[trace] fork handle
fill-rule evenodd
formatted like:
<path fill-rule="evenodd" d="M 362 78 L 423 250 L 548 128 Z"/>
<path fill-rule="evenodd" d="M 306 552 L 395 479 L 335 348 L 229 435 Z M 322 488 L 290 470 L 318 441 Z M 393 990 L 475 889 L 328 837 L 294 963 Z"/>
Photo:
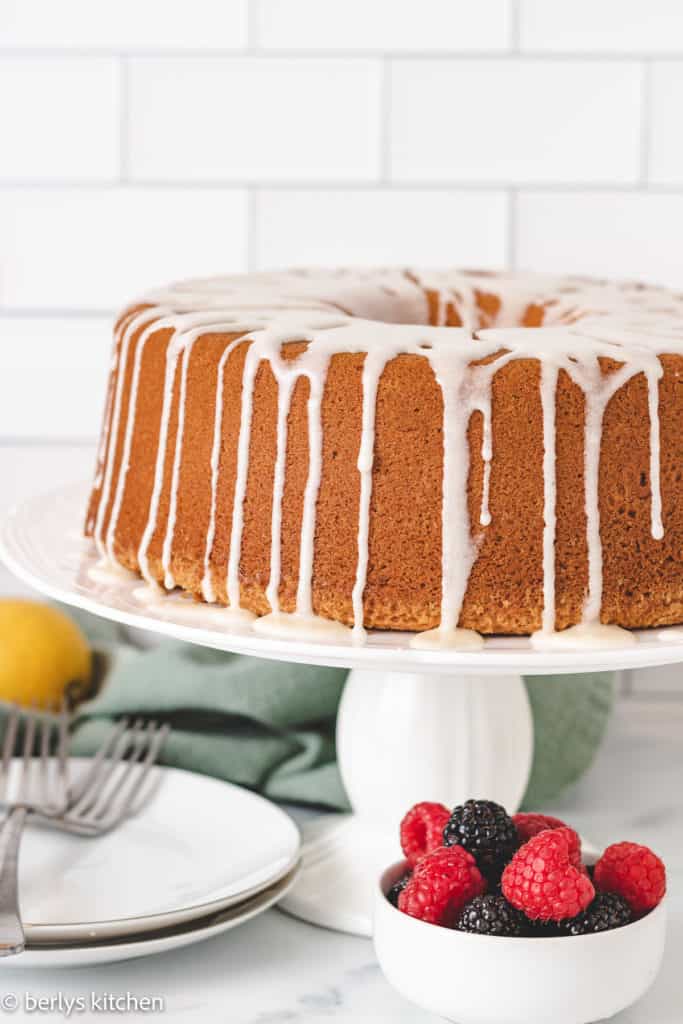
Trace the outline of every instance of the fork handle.
<path fill-rule="evenodd" d="M 20 843 L 28 812 L 24 806 L 17 806 L 10 812 L 0 831 L 0 957 L 11 956 L 22 952 L 25 947 L 25 938 L 20 915 L 18 892 L 18 857 Z"/>

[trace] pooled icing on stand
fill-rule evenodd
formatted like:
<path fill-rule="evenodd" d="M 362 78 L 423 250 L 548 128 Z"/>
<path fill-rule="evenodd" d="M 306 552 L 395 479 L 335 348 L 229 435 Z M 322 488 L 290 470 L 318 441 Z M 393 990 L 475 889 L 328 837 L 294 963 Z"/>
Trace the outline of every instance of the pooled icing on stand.
<path fill-rule="evenodd" d="M 270 577 L 266 593 L 272 611 L 254 624 L 258 632 L 303 634 L 314 625 L 331 637 L 363 640 L 363 597 L 368 569 L 376 397 L 384 367 L 401 353 L 427 358 L 443 395 L 442 585 L 440 626 L 412 638 L 414 646 L 476 647 L 482 638 L 457 626 L 477 548 L 471 535 L 467 501 L 469 465 L 468 424 L 475 410 L 482 415 L 483 486 L 479 522 L 484 529 L 490 524 L 489 495 L 493 452 L 491 398 L 494 375 L 512 360 L 533 359 L 540 361 L 544 444 L 543 619 L 541 631 L 531 639 L 537 647 L 633 643 L 632 635 L 616 626 L 601 626 L 602 570 L 598 485 L 603 416 L 611 397 L 636 374 L 645 375 L 650 424 L 651 531 L 656 540 L 663 536 L 659 464 L 658 384 L 662 374 L 659 354 L 683 351 L 683 299 L 662 289 L 614 285 L 573 278 L 555 280 L 527 275 L 379 270 L 264 274 L 181 283 L 143 298 L 151 307 L 122 320 L 117 383 L 109 397 L 106 417 L 111 443 L 101 447 L 96 478 L 102 489 L 93 531 L 99 550 L 112 560 L 135 422 L 137 388 L 144 345 L 157 330 L 170 327 L 175 332 L 167 350 L 161 424 L 152 495 L 138 556 L 141 574 L 153 583 L 147 553 L 157 525 L 167 451 L 174 382 L 180 365 L 180 396 L 167 521 L 161 552 L 165 589 L 175 587 L 171 564 L 183 439 L 187 374 L 192 346 L 207 332 L 224 332 L 238 336 L 225 350 L 218 365 L 211 460 L 211 504 L 204 556 L 203 596 L 208 603 L 217 601 L 210 563 L 216 523 L 225 365 L 236 344 L 249 343 L 243 370 L 240 424 L 229 555 L 225 579 L 229 605 L 225 619 L 252 617 L 240 607 L 239 571 L 256 373 L 263 360 L 268 363 L 278 384 L 277 435 L 271 523 Z M 362 417 L 358 464 L 360 487 L 356 576 L 352 592 L 353 630 L 313 615 L 312 596 L 315 520 L 322 461 L 321 402 L 330 361 L 338 353 L 365 353 L 362 376 Z M 555 408 L 558 377 L 562 369 L 585 393 L 585 502 L 588 556 L 588 586 L 581 625 L 555 634 Z M 280 547 L 288 416 L 297 379 L 308 379 L 309 468 L 304 493 L 296 606 L 292 614 L 279 609 Z M 476 293 L 494 293 L 502 300 L 492 329 L 481 328 Z M 135 353 L 130 400 L 125 424 L 121 423 L 123 383 L 134 332 L 141 331 Z M 544 325 L 533 329 L 516 326 L 532 304 L 544 310 Z M 294 361 L 282 358 L 282 346 L 293 341 L 309 343 Z M 438 326 L 428 326 L 427 292 L 436 293 Z M 123 442 L 121 467 L 113 490 L 114 455 L 119 437 Z M 620 368 L 603 375 L 599 359 L 613 359 Z M 455 310 L 463 327 L 445 327 L 449 309 Z M 103 523 L 111 500 L 111 512 L 106 532 Z"/>

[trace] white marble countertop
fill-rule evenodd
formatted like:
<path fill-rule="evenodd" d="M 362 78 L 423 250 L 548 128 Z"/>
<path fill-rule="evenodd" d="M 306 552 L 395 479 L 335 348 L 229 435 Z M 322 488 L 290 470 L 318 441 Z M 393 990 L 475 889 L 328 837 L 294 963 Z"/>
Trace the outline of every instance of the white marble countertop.
<path fill-rule="evenodd" d="M 382 979 L 370 941 L 314 928 L 273 910 L 237 929 L 197 946 L 152 958 L 98 968 L 44 972 L 18 971 L 5 964 L 0 967 L 0 993 L 40 996 L 88 996 L 89 992 L 161 996 L 166 1004 L 162 1020 L 206 1024 L 325 1024 L 329 1021 L 420 1024 L 437 1019 L 410 1006 Z M 590 774 L 547 812 L 562 816 L 599 846 L 621 839 L 634 839 L 651 845 L 665 860 L 669 875 L 670 922 L 667 951 L 662 973 L 643 1002 L 618 1017 L 619 1024 L 680 1024 L 683 1020 L 683 980 L 679 966 L 683 960 L 683 686 L 678 686 L 678 670 L 663 676 L 639 674 L 636 684 L 627 679 L 604 746 Z M 87 474 L 92 452 L 87 447 L 61 450 L 0 450 L 1 504 Z M 59 1012 L 38 1014 L 18 1010 L 10 1019 L 65 1019 Z M 0 570 L 0 593 L 20 592 L 25 589 Z M 94 1021 L 104 1014 L 75 1014 L 73 1020 Z M 141 1020 L 143 1015 L 129 1014 L 126 1019 Z"/>
<path fill-rule="evenodd" d="M 273 910 L 245 925 L 197 946 L 148 959 L 97 968 L 43 972 L 13 970 L 5 964 L 0 969 L 0 991 L 37 996 L 88 996 L 89 992 L 161 996 L 166 1004 L 163 1020 L 207 1024 L 325 1024 L 329 1021 L 426 1024 L 437 1019 L 409 1005 L 389 987 L 380 973 L 370 941 L 315 928 Z M 565 817 L 598 845 L 624 838 L 635 838 L 650 845 L 664 857 L 668 867 L 671 911 L 667 952 L 663 970 L 649 994 L 635 1007 L 618 1017 L 619 1024 L 680 1024 L 683 1019 L 683 983 L 679 969 L 683 952 L 683 804 L 680 791 L 683 778 L 683 702 L 621 700 L 603 750 L 590 773 L 573 791 L 549 810 Z M 36 1014 L 18 1011 L 13 1020 L 35 1019 Z M 73 1019 L 95 1021 L 99 1015 L 85 1013 Z M 58 1020 L 59 1013 L 40 1016 Z M 142 1019 L 142 1015 L 130 1014 L 127 1019 Z"/>

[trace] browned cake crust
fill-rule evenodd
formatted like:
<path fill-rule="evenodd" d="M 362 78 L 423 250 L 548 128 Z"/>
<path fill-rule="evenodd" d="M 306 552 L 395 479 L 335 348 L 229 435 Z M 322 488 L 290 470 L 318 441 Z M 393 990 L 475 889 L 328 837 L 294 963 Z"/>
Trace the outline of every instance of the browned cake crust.
<path fill-rule="evenodd" d="M 440 624 L 442 560 L 443 398 L 428 358 L 404 353 L 390 360 L 381 376 L 377 397 L 367 579 L 363 600 L 365 627 L 420 631 Z M 663 539 L 652 537 L 648 393 L 645 377 L 638 373 L 611 398 L 604 417 L 599 474 L 600 534 L 604 558 L 601 621 L 634 628 L 683 622 L 683 356 L 663 354 L 659 392 Z M 473 413 L 468 430 L 470 468 L 467 489 L 471 532 L 478 546 L 458 624 L 485 633 L 528 634 L 540 628 L 543 608 L 544 445 L 538 359 L 517 359 L 502 367 L 493 377 L 492 404 L 493 457 L 490 480 L 490 526 L 479 526 L 484 469 L 481 413 Z M 361 431 L 363 353 L 337 353 L 331 359 L 322 401 L 322 472 L 317 505 L 312 592 L 315 613 L 352 625 L 351 595 L 356 575 L 360 480 L 357 465 Z M 201 599 L 211 508 L 211 465 L 218 370 L 222 355 L 241 334 L 208 332 L 197 339 L 188 358 L 183 430 L 170 565 L 177 586 Z M 556 629 L 580 622 L 588 583 L 584 471 L 585 398 L 580 388 L 561 370 L 556 395 L 557 523 L 555 545 Z M 132 571 L 140 571 L 138 556 L 149 514 L 161 428 L 167 350 L 174 337 L 173 328 L 155 328 L 141 353 L 132 439 L 113 541 L 114 558 Z M 260 363 L 255 382 L 239 574 L 242 606 L 260 615 L 268 612 L 278 387 L 269 363 Z M 250 341 L 236 345 L 225 365 L 214 537 L 208 557 L 217 601 L 227 605 L 226 576 L 231 533 L 244 362 Z M 88 511 L 86 533 L 93 536 L 98 517 L 106 533 L 124 457 L 124 435 L 142 326 L 131 335 L 126 363 L 120 358 L 124 329 L 141 306 L 124 313 L 116 329 L 117 363 L 112 373 L 100 464 Z M 281 533 L 281 609 L 294 611 L 298 579 L 303 498 L 309 466 L 307 412 L 308 380 L 297 380 L 289 413 Z M 175 372 L 161 491 L 148 557 L 151 576 L 163 585 L 162 547 L 168 523 L 174 454 L 179 421 L 181 381 L 179 363 Z M 118 431 L 112 428 L 112 406 L 120 372 L 124 373 Z M 478 306 L 488 318 L 497 315 L 496 295 L 478 295 Z M 111 483 L 105 505 L 101 509 L 103 468 L 111 464 Z M 304 341 L 283 346 L 285 359 L 295 359 L 307 346 Z M 530 303 L 524 314 L 524 323 L 539 322 L 538 307 Z M 620 365 L 601 360 L 604 375 Z M 436 321 L 433 293 L 429 293 L 431 320 Z M 451 308 L 447 319 L 457 324 L 459 315 Z"/>

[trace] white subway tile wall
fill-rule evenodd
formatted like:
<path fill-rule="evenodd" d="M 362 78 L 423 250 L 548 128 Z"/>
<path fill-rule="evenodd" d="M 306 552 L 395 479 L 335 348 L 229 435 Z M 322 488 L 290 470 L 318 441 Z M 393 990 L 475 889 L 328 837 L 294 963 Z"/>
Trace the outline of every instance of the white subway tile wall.
<path fill-rule="evenodd" d="M 683 286 L 683 260 L 679 240 L 683 238 L 683 194 L 639 190 L 635 191 L 580 190 L 563 193 L 528 190 L 518 195 L 516 205 L 517 234 L 514 260 L 519 266 L 540 268 L 560 272 L 565 271 L 654 281 L 677 288 Z"/>
<path fill-rule="evenodd" d="M 608 54 L 656 54 L 681 53 L 681 0 L 581 0 L 521 0 L 520 35 L 521 48 L 526 51 Z"/>
<path fill-rule="evenodd" d="M 179 0 L 118 0 L 102 3 L 84 0 L 3 0 L 0 6 L 0 48 L 10 50 L 89 51 L 126 52 L 177 50 L 236 50 L 248 46 L 248 0 L 192 0 L 191 6 Z"/>
<path fill-rule="evenodd" d="M 125 185 L 112 188 L 0 188 L 0 303 L 5 312 L 66 311 L 114 311 L 127 301 L 136 298 L 146 289 L 183 275 L 203 276 L 223 267 L 228 272 L 244 270 L 247 259 L 248 196 L 244 189 L 215 189 L 160 187 L 152 189 Z"/>
<path fill-rule="evenodd" d="M 375 51 L 380 54 L 402 51 L 472 51 L 509 50 L 512 10 L 508 0 L 422 0 L 415 2 L 388 0 L 338 0 L 331 2 L 316 0 L 262 0 L 255 4 L 255 43 L 267 49 Z"/>
<path fill-rule="evenodd" d="M 9 315 L 0 319 L 0 346 L 13 348 L 13 357 L 0 376 L 0 437 L 32 440 L 52 438 L 55 417 L 59 417 L 60 433 L 69 438 L 89 437 L 102 419 L 109 356 L 111 327 L 110 317 L 85 315 L 78 318 L 63 316 L 31 316 L 17 317 Z"/>
<path fill-rule="evenodd" d="M 263 190 L 259 196 L 259 212 L 254 243 L 254 266 L 261 268 L 291 264 L 328 265 L 332 263 L 375 265 L 418 263 L 424 265 L 466 264 L 487 267 L 502 266 L 506 259 L 507 198 L 504 191 L 396 190 Z"/>
<path fill-rule="evenodd" d="M 641 277 L 683 288 L 678 241 L 683 232 L 683 138 L 677 127 L 683 100 L 683 2 L 672 0 L 313 0 L 124 0 L 103 5 L 82 0 L 1 0 L 0 19 L 0 441 L 44 435 L 92 440 L 99 426 L 95 411 L 108 355 L 108 320 L 121 303 L 168 278 L 299 264 L 406 262 L 501 266 Z M 51 337 L 79 372 L 60 372 L 58 360 L 46 358 Z M 40 410 L 34 417 L 18 396 L 33 380 Z M 75 403 L 49 396 L 70 391 L 84 397 Z"/>
<path fill-rule="evenodd" d="M 391 179 L 401 182 L 413 181 L 571 184 L 593 182 L 616 184 L 634 184 L 639 175 L 642 87 L 643 71 L 636 61 L 600 62 L 509 59 L 397 59 L 391 62 L 390 79 L 391 99 L 389 169 Z"/>
<path fill-rule="evenodd" d="M 59 56 L 22 57 L 0 57 L 0 182 L 39 182 L 48 184 L 59 180 L 113 182 L 118 181 L 120 170 L 121 68 L 117 59 L 107 57 L 75 59 Z"/>
<path fill-rule="evenodd" d="M 656 62 L 651 71 L 652 110 L 649 138 L 645 142 L 646 151 L 649 150 L 649 166 L 650 180 L 657 184 L 683 187 L 683 136 L 676 126 L 680 123 L 680 113 L 683 103 L 683 61 L 671 61 Z"/>
<path fill-rule="evenodd" d="M 179 181 L 377 181 L 380 167 L 381 65 L 373 59 L 234 57 L 230 59 L 206 56 L 201 58 L 134 58 L 128 68 L 128 96 L 127 169 L 132 181 Z"/>
<path fill-rule="evenodd" d="M 10 482 L 27 466 L 43 464 L 46 443 L 73 462 L 78 451 L 89 455 L 99 425 L 112 315 L 121 304 L 169 278 L 298 264 L 401 262 L 512 267 L 639 277 L 683 288 L 683 136 L 678 128 L 683 101 L 683 3 L 679 0 L 206 0 L 116 0 L 0 0 L 0 455 L 5 452 Z M 633 673 L 629 686 L 676 692 L 677 674 Z"/>

